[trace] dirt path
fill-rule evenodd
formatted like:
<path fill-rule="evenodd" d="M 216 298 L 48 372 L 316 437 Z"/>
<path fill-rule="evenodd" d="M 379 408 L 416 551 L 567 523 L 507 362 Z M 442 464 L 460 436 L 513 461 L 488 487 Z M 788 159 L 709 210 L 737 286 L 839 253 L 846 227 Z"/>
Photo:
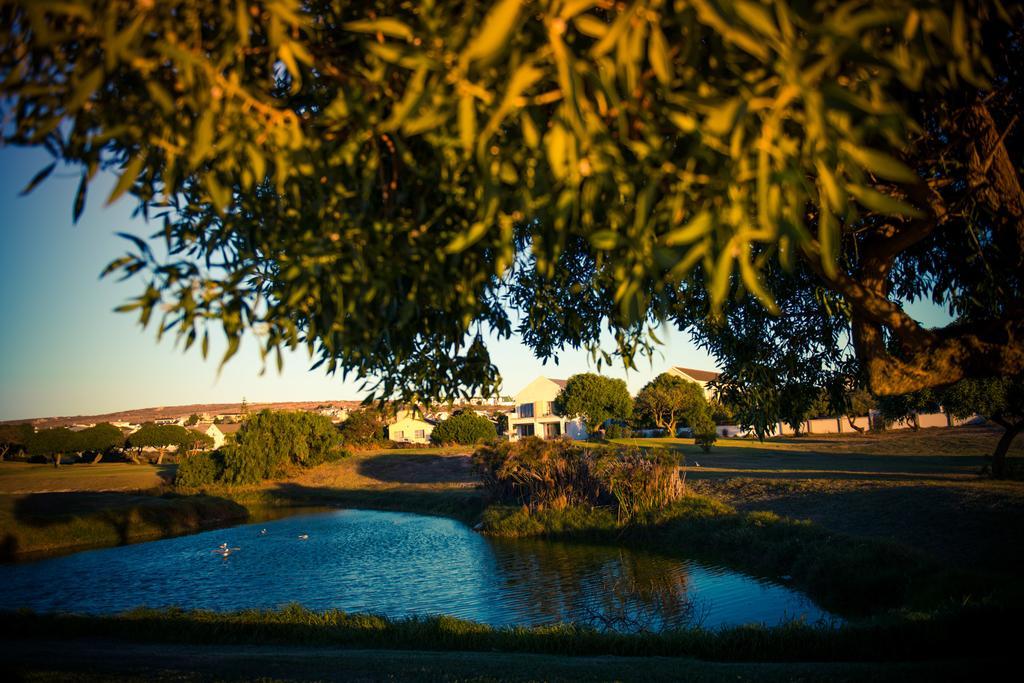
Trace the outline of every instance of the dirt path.
<path fill-rule="evenodd" d="M 5 680 L 51 681 L 251 680 L 338 681 L 416 680 L 437 681 L 564 681 L 675 681 L 831 681 L 984 680 L 987 667 L 984 663 L 955 661 L 904 664 L 796 663 L 719 663 L 680 658 L 646 657 L 568 657 L 528 654 L 345 649 L 341 648 L 273 645 L 198 645 L 143 643 L 93 639 L 24 641 L 4 639 L 0 644 L 0 673 L 6 672 Z"/>

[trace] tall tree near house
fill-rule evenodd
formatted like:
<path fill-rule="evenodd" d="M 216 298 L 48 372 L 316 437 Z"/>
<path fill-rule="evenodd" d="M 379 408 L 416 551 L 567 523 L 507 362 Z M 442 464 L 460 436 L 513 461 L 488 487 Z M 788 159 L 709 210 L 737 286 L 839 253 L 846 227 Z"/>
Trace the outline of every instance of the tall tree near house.
<path fill-rule="evenodd" d="M 194 413 L 185 420 L 184 426 L 191 427 L 197 424 L 200 420 L 198 414 Z"/>
<path fill-rule="evenodd" d="M 709 410 L 703 389 L 697 384 L 667 373 L 662 373 L 642 388 L 638 393 L 634 401 L 634 419 L 645 421 L 666 430 L 668 437 L 675 437 L 678 425 L 681 421 L 691 425 L 698 413 Z"/>
<path fill-rule="evenodd" d="M 137 236 L 109 269 L 145 283 L 123 309 L 205 351 L 211 331 L 223 330 L 231 358 L 247 330 L 258 329 L 262 354 L 280 363 L 282 348 L 306 347 L 322 367 L 368 380 L 376 395 L 412 401 L 497 389 L 500 377 L 483 340 L 519 332 L 539 357 L 552 359 L 564 347 L 587 347 L 603 363 L 602 335 L 610 335 L 625 365 L 650 348 L 659 325 L 667 321 L 713 345 L 751 300 L 787 325 L 800 326 L 805 311 L 842 329 L 842 358 L 814 364 L 813 374 L 843 372 L 890 396 L 1024 370 L 1024 199 L 1018 166 L 1023 150 L 1021 6 L 992 0 L 939 3 L 910 0 L 734 2 L 465 2 L 401 3 L 280 0 L 238 13 L 235 0 L 175 0 L 140 4 L 83 0 L 49 3 L 19 0 L 0 7 L 0 104 L 6 144 L 45 148 L 54 158 L 28 185 L 35 188 L 58 164 L 82 171 L 71 211 L 77 219 L 99 168 L 119 175 L 109 200 L 128 194 L 141 214 L 161 213 L 160 248 Z M 774 364 L 735 347 L 717 359 L 736 389 L 771 396 Z M 905 304 L 923 298 L 948 307 L 956 323 L 927 330 Z M 749 415 L 761 434 L 771 414 Z M 791 385 L 828 386 L 794 376 Z M 182 23 L 201 29 L 182 38 Z"/>
<path fill-rule="evenodd" d="M 1003 432 L 991 456 L 992 474 L 995 478 L 1002 478 L 1008 475 L 1007 454 L 1012 443 L 1024 430 L 1024 374 L 1009 377 L 981 380 L 965 380 L 951 386 L 942 393 L 941 399 L 946 412 L 954 418 L 964 419 L 978 413 L 1003 428 Z"/>
<path fill-rule="evenodd" d="M 554 403 L 554 412 L 558 415 L 570 418 L 582 418 L 589 433 L 595 434 L 608 419 L 626 420 L 633 416 L 633 400 L 624 381 L 619 379 L 614 379 L 591 373 L 572 375 L 556 397 Z"/>

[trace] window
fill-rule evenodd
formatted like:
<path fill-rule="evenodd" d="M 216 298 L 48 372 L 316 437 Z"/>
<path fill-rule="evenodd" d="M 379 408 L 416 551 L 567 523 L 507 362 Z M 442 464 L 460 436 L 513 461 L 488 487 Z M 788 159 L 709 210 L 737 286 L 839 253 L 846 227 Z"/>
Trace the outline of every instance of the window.
<path fill-rule="evenodd" d="M 401 431 L 396 431 L 392 437 L 393 440 L 400 440 L 404 437 L 404 433 Z"/>
<path fill-rule="evenodd" d="M 560 437 L 561 433 L 561 425 L 558 423 L 550 423 L 544 425 L 544 437 L 548 439 Z"/>
<path fill-rule="evenodd" d="M 554 402 L 550 401 L 544 404 L 544 415 L 550 415 L 554 414 L 554 407 L 553 409 Z"/>
<path fill-rule="evenodd" d="M 534 418 L 534 405 L 531 403 L 528 404 L 522 404 L 518 407 L 519 417 L 522 418 Z"/>
<path fill-rule="evenodd" d="M 519 437 L 527 437 L 534 436 L 535 432 L 534 429 L 534 425 L 529 424 L 527 425 L 517 425 L 516 427 Z"/>
<path fill-rule="evenodd" d="M 420 439 L 425 438 L 425 430 L 420 429 L 415 431 L 415 437 Z"/>

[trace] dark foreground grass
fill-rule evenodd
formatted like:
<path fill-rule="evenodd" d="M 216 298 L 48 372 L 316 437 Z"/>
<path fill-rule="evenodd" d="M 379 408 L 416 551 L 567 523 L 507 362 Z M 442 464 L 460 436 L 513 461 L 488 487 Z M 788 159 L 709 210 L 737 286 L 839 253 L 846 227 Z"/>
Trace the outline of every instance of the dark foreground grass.
<path fill-rule="evenodd" d="M 535 536 L 636 546 L 666 554 L 710 559 L 753 574 L 782 581 L 807 593 L 825 608 L 844 615 L 863 616 L 897 608 L 930 611 L 948 602 L 963 604 L 981 600 L 1005 604 L 1023 604 L 1015 580 L 946 568 L 919 552 L 891 542 L 834 533 L 813 524 L 763 512 L 740 513 L 724 503 L 705 496 L 690 495 L 665 511 L 621 525 L 609 510 L 572 508 L 561 510 L 531 511 L 524 507 L 492 506 L 483 514 L 483 530 L 492 535 L 511 537 Z"/>
<path fill-rule="evenodd" d="M 49 615 L 24 612 L 0 614 L 3 635 L 22 639 L 109 638 L 127 641 L 220 644 L 332 646 L 440 651 L 516 652 L 576 656 L 594 655 L 692 657 L 704 660 L 732 662 L 923 661 L 947 659 L 988 659 L 1014 656 L 1015 628 L 1020 615 L 990 605 L 938 612 L 926 618 L 905 613 L 839 626 L 806 624 L 797 622 L 771 627 L 747 626 L 710 630 L 698 628 L 659 633 L 631 634 L 605 633 L 573 625 L 495 628 L 446 616 L 398 619 L 336 611 L 314 612 L 295 605 L 269 611 L 252 610 L 228 613 L 201 611 L 139 609 L 116 616 Z"/>

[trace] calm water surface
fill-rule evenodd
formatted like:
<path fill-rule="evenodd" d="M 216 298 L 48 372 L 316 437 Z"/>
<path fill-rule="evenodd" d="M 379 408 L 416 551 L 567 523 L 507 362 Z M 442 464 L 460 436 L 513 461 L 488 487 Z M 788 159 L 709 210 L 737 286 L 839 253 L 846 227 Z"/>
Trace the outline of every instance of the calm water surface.
<path fill-rule="evenodd" d="M 446 614 L 494 625 L 536 625 L 573 621 L 623 631 L 653 630 L 699 624 L 709 627 L 755 622 L 770 624 L 797 617 L 812 621 L 832 618 L 803 595 L 784 586 L 703 563 L 618 548 L 539 541 L 496 540 L 479 535 L 455 520 L 413 514 L 344 509 L 145 543 L 87 552 L 24 564 L 0 566 L 0 609 L 28 607 L 38 611 L 113 613 L 141 605 L 230 610 L 298 603 L 315 610 L 336 609 L 396 616 Z M 223 542 L 239 549 L 223 559 L 212 551 Z"/>

